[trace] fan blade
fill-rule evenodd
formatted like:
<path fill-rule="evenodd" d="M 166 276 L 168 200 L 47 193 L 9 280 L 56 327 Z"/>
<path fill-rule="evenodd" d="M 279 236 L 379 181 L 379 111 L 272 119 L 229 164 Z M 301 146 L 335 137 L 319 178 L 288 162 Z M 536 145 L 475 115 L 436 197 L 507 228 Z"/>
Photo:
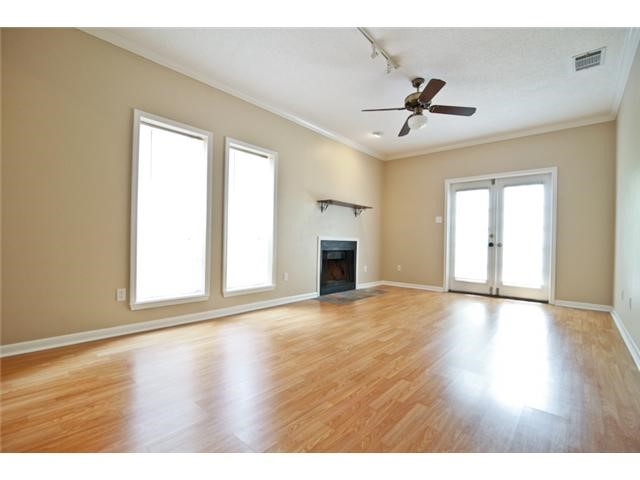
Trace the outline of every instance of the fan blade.
<path fill-rule="evenodd" d="M 365 109 L 361 110 L 362 112 L 381 111 L 390 111 L 401 110 L 405 110 L 405 107 L 400 107 L 402 108 L 390 108 L 372 109 Z"/>
<path fill-rule="evenodd" d="M 434 113 L 447 114 L 454 115 L 469 116 L 473 115 L 476 111 L 476 107 L 463 107 L 457 106 L 437 105 L 433 105 L 429 107 L 429 112 Z"/>
<path fill-rule="evenodd" d="M 446 83 L 445 81 L 438 79 L 431 79 L 424 89 L 419 98 L 420 102 L 425 103 L 429 103 L 438 92 L 443 88 Z"/>
<path fill-rule="evenodd" d="M 398 135 L 400 137 L 407 135 L 410 131 L 410 128 L 408 124 L 409 118 L 410 118 L 414 115 L 410 115 L 406 120 Z"/>

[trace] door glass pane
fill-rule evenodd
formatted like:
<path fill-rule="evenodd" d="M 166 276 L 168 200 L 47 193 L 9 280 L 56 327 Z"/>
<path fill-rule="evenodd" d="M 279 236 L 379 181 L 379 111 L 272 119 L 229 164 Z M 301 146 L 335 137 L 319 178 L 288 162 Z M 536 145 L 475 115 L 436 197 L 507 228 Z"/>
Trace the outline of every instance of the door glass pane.
<path fill-rule="evenodd" d="M 530 288 L 541 288 L 544 284 L 544 208 L 545 198 L 544 185 L 540 184 L 509 186 L 504 188 L 503 195 L 502 268 L 502 283 L 506 285 Z"/>
<path fill-rule="evenodd" d="M 455 202 L 454 275 L 456 280 L 483 283 L 487 281 L 488 252 L 487 248 L 489 229 L 489 189 L 484 189 L 456 191 Z"/>

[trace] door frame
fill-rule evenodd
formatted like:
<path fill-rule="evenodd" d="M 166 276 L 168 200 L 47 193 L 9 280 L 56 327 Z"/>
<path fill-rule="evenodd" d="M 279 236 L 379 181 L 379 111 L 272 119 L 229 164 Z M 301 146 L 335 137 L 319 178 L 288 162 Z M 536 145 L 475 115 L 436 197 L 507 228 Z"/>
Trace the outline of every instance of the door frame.
<path fill-rule="evenodd" d="M 448 178 L 444 180 L 444 198 L 445 202 L 444 223 L 444 280 L 443 285 L 444 291 L 449 291 L 450 283 L 449 269 L 451 260 L 450 249 L 451 221 L 449 221 L 451 212 L 450 207 L 451 203 L 450 199 L 451 185 L 459 183 L 533 175 L 550 174 L 551 178 L 551 217 L 550 221 L 551 227 L 551 249 L 549 257 L 549 293 L 548 304 L 555 304 L 556 264 L 557 197 L 557 167 L 553 166 L 543 168 L 486 174 L 475 176 L 466 177 Z"/>

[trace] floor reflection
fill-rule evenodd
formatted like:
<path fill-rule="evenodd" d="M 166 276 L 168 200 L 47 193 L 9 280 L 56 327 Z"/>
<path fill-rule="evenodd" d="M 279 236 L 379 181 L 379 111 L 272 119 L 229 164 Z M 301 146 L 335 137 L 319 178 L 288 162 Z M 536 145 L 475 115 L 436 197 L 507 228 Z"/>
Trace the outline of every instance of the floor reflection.
<path fill-rule="evenodd" d="M 486 369 L 490 393 L 495 400 L 509 406 L 527 405 L 540 408 L 547 405 L 551 380 L 550 375 L 548 333 L 548 322 L 542 305 L 518 303 L 501 304 L 496 321 L 496 331 L 490 349 L 490 358 Z"/>
<path fill-rule="evenodd" d="M 198 371 L 193 349 L 185 345 L 170 345 L 163 348 L 145 348 L 136 352 L 132 359 L 132 368 L 133 384 L 131 388 L 131 401 L 127 410 L 127 424 L 132 445 L 140 448 L 147 444 L 162 432 L 170 431 L 193 424 L 203 417 L 203 412 L 195 402 L 196 397 L 196 382 L 195 373 Z"/>
<path fill-rule="evenodd" d="M 222 415 L 228 428 L 235 431 L 242 431 L 243 438 L 251 439 L 254 433 L 249 426 L 257 424 L 251 420 L 265 408 L 265 401 L 269 400 L 262 395 L 266 391 L 265 384 L 265 377 L 268 373 L 263 361 L 257 360 L 263 357 L 254 329 L 238 327 L 225 332 L 225 341 L 223 345 L 223 355 L 221 359 L 221 374 L 225 387 L 219 392 L 223 398 L 223 410 Z"/>

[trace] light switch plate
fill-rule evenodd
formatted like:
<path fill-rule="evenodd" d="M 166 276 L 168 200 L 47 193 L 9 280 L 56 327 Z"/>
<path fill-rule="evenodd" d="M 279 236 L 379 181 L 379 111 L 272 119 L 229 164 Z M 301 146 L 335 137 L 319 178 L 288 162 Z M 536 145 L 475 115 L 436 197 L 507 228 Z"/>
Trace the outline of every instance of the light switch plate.
<path fill-rule="evenodd" d="M 444 223 L 443 222 L 443 217 L 441 216 L 436 216 L 435 219 L 435 223 L 440 224 Z"/>

